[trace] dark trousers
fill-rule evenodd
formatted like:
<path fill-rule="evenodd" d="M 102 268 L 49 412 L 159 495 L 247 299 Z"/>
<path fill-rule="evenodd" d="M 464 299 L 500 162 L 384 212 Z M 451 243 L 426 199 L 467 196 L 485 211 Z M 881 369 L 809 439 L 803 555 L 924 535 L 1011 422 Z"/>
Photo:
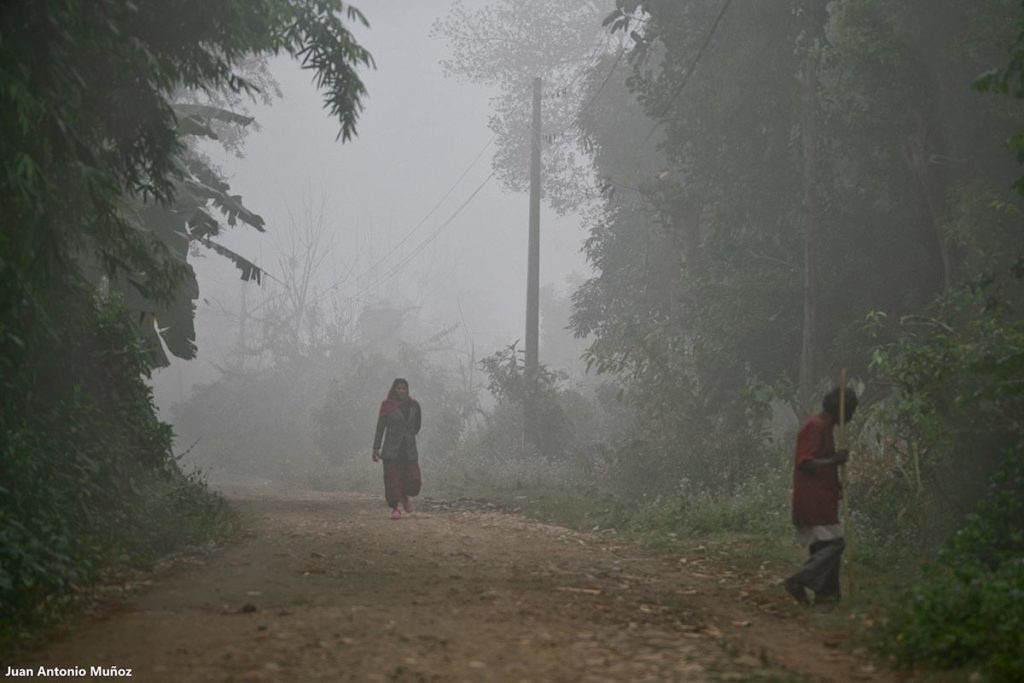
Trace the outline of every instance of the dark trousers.
<path fill-rule="evenodd" d="M 815 595 L 816 602 L 824 600 L 838 600 L 840 596 L 840 587 L 839 574 L 842 554 L 846 543 L 841 539 L 815 542 L 810 545 L 809 550 L 810 555 L 798 572 L 790 578 L 800 585 L 813 591 Z"/>
<path fill-rule="evenodd" d="M 383 461 L 383 470 L 385 489 L 385 497 L 388 505 L 392 508 L 397 507 L 403 498 L 417 496 L 421 488 L 421 473 L 417 461 L 399 458 Z"/>

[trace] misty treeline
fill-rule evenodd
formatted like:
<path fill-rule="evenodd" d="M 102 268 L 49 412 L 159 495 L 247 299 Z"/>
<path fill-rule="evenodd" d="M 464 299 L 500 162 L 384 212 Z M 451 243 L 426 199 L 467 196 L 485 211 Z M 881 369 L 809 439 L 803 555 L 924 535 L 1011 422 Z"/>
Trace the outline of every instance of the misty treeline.
<path fill-rule="evenodd" d="M 323 223 L 314 206 L 299 214 L 298 236 L 275 269 L 279 282 L 215 240 L 230 225 L 265 228 L 195 145 L 203 137 L 238 152 L 252 123 L 244 103 L 275 92 L 261 60 L 285 51 L 313 70 L 343 139 L 352 136 L 364 92 L 356 70 L 373 64 L 346 28 L 363 16 L 333 0 L 127 3 L 75 0 L 58 5 L 18 1 L 0 9 L 0 217 L 0 401 L 0 614 L 23 616 L 56 602 L 113 558 L 135 558 L 201 537 L 223 516 L 219 502 L 177 464 L 170 428 L 157 420 L 144 376 L 171 355 L 194 356 L 193 303 L 200 294 L 188 260 L 205 248 L 233 260 L 251 286 L 237 318 L 238 342 L 218 378 L 175 409 L 179 451 L 194 443 L 193 462 L 324 488 L 378 486 L 368 456 L 375 406 L 394 376 L 405 376 L 425 409 L 424 466 L 427 489 L 444 494 L 546 497 L 574 521 L 678 532 L 748 531 L 785 542 L 793 430 L 845 366 L 864 399 L 851 431 L 850 500 L 859 563 L 874 570 L 938 559 L 908 600 L 892 604 L 883 642 L 905 663 L 984 667 L 996 680 L 1020 678 L 1024 627 L 1024 498 L 1021 186 L 1022 6 L 1011 0 L 843 0 L 611 2 L 503 0 L 470 9 L 458 2 L 433 30 L 451 43 L 450 75 L 495 85 L 496 172 L 509 188 L 525 189 L 529 156 L 530 82 L 544 81 L 544 194 L 553 208 L 583 216 L 592 273 L 571 295 L 572 308 L 552 292 L 543 313 L 540 387 L 526 385 L 518 342 L 477 353 L 457 324 L 428 331 L 414 312 L 383 302 L 350 302 L 316 287 Z M 523 433 L 527 407 L 542 418 L 535 439 Z M 580 347 L 590 375 L 572 361 Z"/>
<path fill-rule="evenodd" d="M 776 440 L 788 454 L 792 430 L 847 367 L 868 406 L 858 424 L 868 467 L 885 470 L 906 538 L 921 538 L 905 518 L 950 526 L 971 509 L 1020 433 L 1012 395 L 1006 393 L 1019 366 L 1017 320 L 1021 294 L 1020 200 L 1012 185 L 1020 170 L 1006 143 L 1020 123 L 1021 103 L 991 91 L 1019 93 L 1010 49 L 1019 31 L 1019 3 L 892 3 L 852 1 L 773 3 L 619 3 L 613 10 L 590 2 L 502 3 L 471 11 L 460 3 L 434 29 L 452 43 L 451 74 L 500 86 L 494 120 L 498 170 L 511 187 L 524 188 L 529 159 L 529 81 L 536 75 L 545 80 L 544 195 L 556 209 L 583 212 L 590 229 L 584 250 L 596 273 L 574 291 L 571 330 L 588 342 L 584 358 L 590 368 L 617 385 L 634 416 L 630 426 L 607 444 L 644 491 L 667 493 L 681 484 L 725 492 L 781 467 L 769 445 Z M 969 426 L 987 444 L 966 457 L 949 439 Z M 1003 375 L 999 402 L 975 402 L 973 392 Z M 937 511 L 912 496 L 938 487 L 945 492 Z M 959 386 L 939 371 L 969 374 Z M 931 415 L 943 434 L 920 423 Z M 981 331 L 991 323 L 1002 335 Z"/>
<path fill-rule="evenodd" d="M 863 401 L 849 434 L 854 454 L 849 491 L 857 563 L 871 573 L 902 565 L 916 581 L 919 561 L 940 561 L 910 599 L 891 603 L 882 642 L 905 664 L 979 665 L 1009 681 L 1020 673 L 1024 474 L 1021 418 L 1024 414 L 1020 168 L 1021 8 L 1017 2 L 679 2 L 602 4 L 568 0 L 456 5 L 433 29 L 452 46 L 448 74 L 499 87 L 494 101 L 495 171 L 510 189 L 526 189 L 529 163 L 531 80 L 544 79 L 544 194 L 551 207 L 583 216 L 592 276 L 574 286 L 569 303 L 549 291 L 542 308 L 541 372 L 536 385 L 527 382 L 519 340 L 477 356 L 456 322 L 439 332 L 425 328 L 415 312 L 388 301 L 351 303 L 327 291 L 297 303 L 271 281 L 239 324 L 241 341 L 224 375 L 176 409 L 176 423 L 202 466 L 231 469 L 317 488 L 377 491 L 379 474 L 367 457 L 375 405 L 394 376 L 407 377 L 426 414 L 423 452 L 427 490 L 436 495 L 494 496 L 574 523 L 676 533 L 751 532 L 786 544 L 794 430 L 846 368 Z M 314 281 L 309 238 L 279 267 L 288 282 Z M 527 410 L 537 417 L 538 434 L 526 433 Z M 315 235 L 318 219 L 303 220 Z"/>
<path fill-rule="evenodd" d="M 509 186 L 523 187 L 528 176 L 529 104 L 525 84 L 538 75 L 545 83 L 545 194 L 552 207 L 585 214 L 590 233 L 583 247 L 595 273 L 574 292 L 571 330 L 588 341 L 584 360 L 622 394 L 622 403 L 602 423 L 614 431 L 583 429 L 544 456 L 563 463 L 582 448 L 592 467 L 571 473 L 569 505 L 585 505 L 596 496 L 612 523 L 685 532 L 732 530 L 784 535 L 788 524 L 788 491 L 795 427 L 846 368 L 863 400 L 851 429 L 850 500 L 857 562 L 878 569 L 939 561 L 905 601 L 893 604 L 882 642 L 902 663 L 981 667 L 995 679 L 1016 680 L 1024 673 L 1024 423 L 1024 244 L 1021 233 L 1021 125 L 1024 67 L 1022 6 L 1014 1 L 799 0 L 765 3 L 716 1 L 650 2 L 619 0 L 613 9 L 586 2 L 500 2 L 474 11 L 459 3 L 434 29 L 452 44 L 451 75 L 500 86 L 492 125 L 499 147 L 495 162 Z M 567 409 L 560 421 L 572 426 L 576 415 Z M 588 405 L 601 411 L 600 393 Z"/>
<path fill-rule="evenodd" d="M 230 521 L 219 498 L 179 466 L 169 426 L 158 421 L 145 377 L 167 360 L 164 350 L 185 359 L 195 355 L 193 311 L 199 288 L 188 260 L 204 249 L 234 260 L 245 280 L 260 280 L 261 269 L 216 242 L 221 230 L 242 223 L 262 231 L 263 219 L 247 209 L 195 142 L 205 137 L 237 153 L 252 119 L 245 114 L 247 102 L 273 97 L 277 90 L 263 63 L 272 55 L 289 54 L 312 72 L 343 140 L 353 136 L 365 89 L 356 70 L 372 66 L 372 58 L 353 38 L 348 26 L 366 22 L 360 12 L 337 0 L 244 0 L 213 3 L 183 0 L 149 3 L 83 0 L 49 3 L 15 0 L 0 8 L 0 404 L 0 637 L 15 636 L 21 626 L 51 614 L 109 565 L 140 560 L 190 542 L 206 539 Z"/>
<path fill-rule="evenodd" d="M 190 399 L 171 408 L 180 443 L 191 446 L 189 462 L 215 475 L 244 475 L 323 490 L 378 485 L 379 470 L 369 459 L 378 406 L 396 376 L 406 378 L 428 415 L 422 436 L 433 452 L 455 452 L 464 428 L 478 407 L 472 344 L 467 345 L 459 324 L 432 330 L 420 323 L 414 306 L 342 296 L 335 288 L 320 285 L 329 239 L 325 202 L 307 197 L 291 222 L 292 240 L 283 246 L 274 266 L 275 277 L 253 293 L 245 290 L 239 311 L 222 311 L 237 331 L 237 340 L 222 356 L 219 379 L 195 386 Z M 356 258 L 348 270 L 361 267 Z"/>

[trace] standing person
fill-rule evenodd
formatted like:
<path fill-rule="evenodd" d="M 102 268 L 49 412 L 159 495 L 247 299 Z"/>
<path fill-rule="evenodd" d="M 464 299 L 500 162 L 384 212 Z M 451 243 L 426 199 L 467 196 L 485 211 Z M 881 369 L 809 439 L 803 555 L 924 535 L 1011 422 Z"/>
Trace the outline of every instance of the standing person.
<path fill-rule="evenodd" d="M 383 470 L 386 502 L 391 509 L 390 519 L 401 519 L 400 503 L 406 515 L 414 512 L 411 498 L 419 494 L 421 486 L 421 474 L 418 464 L 416 436 L 420 430 L 422 414 L 419 403 L 410 397 L 408 381 L 397 377 L 393 382 L 387 397 L 381 404 L 373 445 L 372 461 L 383 460 Z"/>
<path fill-rule="evenodd" d="M 841 490 L 838 467 L 848 460 L 848 451 L 834 449 L 833 429 L 839 422 L 839 387 L 823 397 L 821 413 L 811 417 L 805 422 L 798 435 L 793 479 L 792 517 L 800 544 L 809 546 L 809 556 L 798 572 L 785 579 L 785 589 L 802 604 L 809 604 L 807 589 L 813 591 L 816 603 L 837 602 L 840 597 L 839 571 L 842 553 L 845 547 L 843 527 L 839 519 L 839 504 Z M 856 409 L 858 400 L 855 392 L 847 387 L 845 391 L 845 421 L 850 422 Z"/>

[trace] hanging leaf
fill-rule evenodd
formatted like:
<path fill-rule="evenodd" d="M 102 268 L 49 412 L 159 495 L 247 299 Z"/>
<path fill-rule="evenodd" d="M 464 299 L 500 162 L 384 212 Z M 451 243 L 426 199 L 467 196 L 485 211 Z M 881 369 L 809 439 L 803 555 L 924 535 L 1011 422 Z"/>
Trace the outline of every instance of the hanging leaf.
<path fill-rule="evenodd" d="M 206 238 L 197 239 L 197 241 L 220 255 L 230 259 L 238 267 L 241 272 L 241 279 L 245 281 L 255 280 L 256 284 L 260 284 L 263 272 L 260 267 L 231 250 Z"/>
<path fill-rule="evenodd" d="M 213 139 L 220 139 L 214 131 L 202 118 L 195 116 L 186 116 L 178 119 L 178 129 L 181 134 L 188 135 L 196 135 Z"/>
<path fill-rule="evenodd" d="M 221 108 L 208 105 L 198 104 L 174 104 L 172 107 L 176 114 L 196 119 L 200 118 L 208 120 L 219 120 L 228 123 L 244 126 L 248 126 L 254 121 L 253 117 L 247 116 Z"/>

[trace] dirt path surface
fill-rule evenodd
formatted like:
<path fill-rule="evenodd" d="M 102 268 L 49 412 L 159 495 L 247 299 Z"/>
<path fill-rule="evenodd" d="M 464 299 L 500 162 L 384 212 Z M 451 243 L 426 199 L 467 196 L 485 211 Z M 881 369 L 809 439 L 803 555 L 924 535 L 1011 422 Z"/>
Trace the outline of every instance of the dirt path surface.
<path fill-rule="evenodd" d="M 653 554 L 606 533 L 580 533 L 472 504 L 423 503 L 412 517 L 390 521 L 379 499 L 358 495 L 253 491 L 230 494 L 245 527 L 241 539 L 208 555 L 153 574 L 140 591 L 117 600 L 102 618 L 80 619 L 63 638 L 12 667 L 131 667 L 134 681 L 345 681 L 428 682 L 771 681 L 845 681 L 891 679 L 785 613 L 749 598 L 753 583 L 766 587 L 778 580 L 768 572 L 739 581 L 702 560 Z"/>

